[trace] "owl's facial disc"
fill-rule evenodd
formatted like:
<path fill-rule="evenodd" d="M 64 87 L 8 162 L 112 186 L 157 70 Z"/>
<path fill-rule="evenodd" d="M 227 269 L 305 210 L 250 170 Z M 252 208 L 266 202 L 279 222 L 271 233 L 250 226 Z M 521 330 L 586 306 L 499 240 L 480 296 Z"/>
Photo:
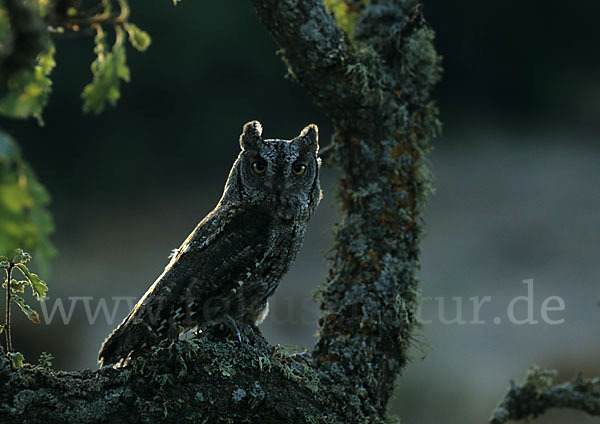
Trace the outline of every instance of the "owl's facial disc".
<path fill-rule="evenodd" d="M 241 165 L 242 181 L 244 189 L 244 197 L 253 203 L 261 205 L 268 209 L 276 211 L 278 215 L 285 219 L 290 219 L 301 214 L 307 208 L 315 177 L 317 164 L 315 152 L 304 143 L 297 142 L 295 139 L 290 141 L 286 140 L 261 140 L 252 148 L 247 148 L 243 153 L 243 159 Z"/>
<path fill-rule="evenodd" d="M 284 219 L 308 219 L 320 200 L 320 188 L 318 176 L 319 163 L 318 154 L 318 128 L 311 124 L 304 128 L 298 136 L 290 140 L 272 139 L 262 139 L 262 126 L 255 120 L 245 125 L 240 140 L 241 152 L 231 174 L 223 197 L 234 196 L 240 202 L 258 206 Z"/>

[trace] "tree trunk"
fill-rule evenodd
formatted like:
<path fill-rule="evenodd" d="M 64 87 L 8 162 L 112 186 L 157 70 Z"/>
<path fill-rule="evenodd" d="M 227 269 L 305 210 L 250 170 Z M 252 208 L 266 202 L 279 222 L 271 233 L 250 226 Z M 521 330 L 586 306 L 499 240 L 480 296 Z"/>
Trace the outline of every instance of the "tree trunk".
<path fill-rule="evenodd" d="M 164 341 L 146 357 L 134 359 L 125 368 L 75 372 L 53 372 L 29 366 L 12 372 L 6 359 L 0 365 L 0 380 L 4 388 L 0 396 L 0 422 L 88 423 L 195 422 L 315 423 L 384 422 L 387 403 L 393 391 L 393 382 L 407 362 L 418 301 L 417 273 L 423 209 L 430 188 L 426 160 L 429 139 L 438 131 L 437 110 L 429 99 L 430 90 L 440 77 L 440 61 L 432 45 L 433 34 L 423 19 L 421 6 L 415 0 L 372 0 L 362 12 L 350 39 L 327 11 L 321 0 L 251 0 L 261 20 L 283 50 L 290 74 L 307 89 L 332 120 L 336 131 L 331 144 L 322 153 L 328 164 L 342 168 L 340 186 L 341 220 L 336 230 L 330 275 L 320 294 L 322 314 L 319 324 L 319 339 L 311 355 L 291 355 L 257 337 L 253 343 L 241 343 L 210 331 L 191 341 Z"/>

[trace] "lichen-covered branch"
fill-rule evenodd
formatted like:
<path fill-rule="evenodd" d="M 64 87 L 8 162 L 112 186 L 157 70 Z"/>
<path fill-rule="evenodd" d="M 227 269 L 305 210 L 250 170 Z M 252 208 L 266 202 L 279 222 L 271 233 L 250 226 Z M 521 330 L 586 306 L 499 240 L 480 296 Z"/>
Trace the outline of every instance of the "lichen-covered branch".
<path fill-rule="evenodd" d="M 600 378 L 585 379 L 580 376 L 571 382 L 554 385 L 553 380 L 556 375 L 555 371 L 541 369 L 533 366 L 528 372 L 523 383 L 519 385 L 512 383 L 510 388 L 504 399 L 493 412 L 490 420 L 490 424 L 503 424 L 510 420 L 519 420 L 533 418 L 543 414 L 550 408 L 568 408 L 582 411 L 594 416 L 600 416 Z"/>
<path fill-rule="evenodd" d="M 134 359 L 124 368 L 116 369 L 105 367 L 97 371 L 57 372 L 27 365 L 18 370 L 12 370 L 8 360 L 0 351 L 0 422 L 57 424 L 68 423 L 183 423 L 324 423 L 349 422 L 350 416 L 341 415 L 336 411 L 343 411 L 343 405 L 336 404 L 327 387 L 309 366 L 303 355 L 290 355 L 279 348 L 271 346 L 258 336 L 253 343 L 239 343 L 236 338 L 221 334 L 206 335 L 193 340 L 173 342 L 165 341 L 154 348 L 148 356 Z"/>
<path fill-rule="evenodd" d="M 371 1 L 355 25 L 353 40 L 341 32 L 320 1 L 252 0 L 259 16 L 283 50 L 290 71 L 332 118 L 336 131 L 328 158 L 344 170 L 340 190 L 342 218 L 336 232 L 330 275 L 321 295 L 323 315 L 320 321 L 320 338 L 314 350 L 315 365 L 329 385 L 339 387 L 355 416 L 376 421 L 384 416 L 395 378 L 408 360 L 407 354 L 415 324 L 414 312 L 418 301 L 416 273 L 418 269 L 419 243 L 422 232 L 422 212 L 429 189 L 425 155 L 429 149 L 428 141 L 438 130 L 437 111 L 428 96 L 440 75 L 439 59 L 432 45 L 433 33 L 424 22 L 421 7 L 417 1 Z"/>

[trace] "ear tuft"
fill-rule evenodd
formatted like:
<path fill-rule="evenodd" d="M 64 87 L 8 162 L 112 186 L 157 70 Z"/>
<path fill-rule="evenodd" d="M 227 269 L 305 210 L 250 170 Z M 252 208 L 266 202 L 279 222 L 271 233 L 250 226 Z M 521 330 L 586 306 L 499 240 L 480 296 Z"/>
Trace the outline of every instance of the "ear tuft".
<path fill-rule="evenodd" d="M 313 124 L 309 124 L 303 129 L 297 139 L 303 140 L 304 143 L 312 149 L 315 153 L 318 152 L 318 129 L 317 125 Z"/>
<path fill-rule="evenodd" d="M 251 121 L 245 124 L 243 128 L 243 131 L 240 137 L 240 145 L 243 150 L 247 150 L 252 148 L 256 148 L 257 144 L 262 138 L 262 126 L 260 122 L 255 120 L 256 121 Z"/>

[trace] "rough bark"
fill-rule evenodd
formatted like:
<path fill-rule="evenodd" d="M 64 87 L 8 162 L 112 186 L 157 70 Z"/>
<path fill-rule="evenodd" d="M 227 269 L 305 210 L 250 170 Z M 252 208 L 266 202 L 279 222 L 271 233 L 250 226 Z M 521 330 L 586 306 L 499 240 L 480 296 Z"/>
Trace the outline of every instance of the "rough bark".
<path fill-rule="evenodd" d="M 437 110 L 428 97 L 440 74 L 439 59 L 432 45 L 433 36 L 423 19 L 421 6 L 414 0 L 372 0 L 360 17 L 351 40 L 337 25 L 320 0 L 251 0 L 260 18 L 282 49 L 290 73 L 306 88 L 333 121 L 336 132 L 325 154 L 328 163 L 343 169 L 339 190 L 341 220 L 336 229 L 330 274 L 319 296 L 322 309 L 318 342 L 311 355 L 291 355 L 257 337 L 252 344 L 241 343 L 210 331 L 200 338 L 183 342 L 164 342 L 147 357 L 135 359 L 124 368 L 74 373 L 54 373 L 28 367 L 14 373 L 4 361 L 0 370 L 0 382 L 4 388 L 0 396 L 0 420 L 10 417 L 9 422 L 173 422 L 180 421 L 287 423 L 384 422 L 387 403 L 393 391 L 394 380 L 408 361 L 408 350 L 416 323 L 419 242 L 422 232 L 422 212 L 429 187 L 426 159 L 429 139 L 438 131 Z"/>
<path fill-rule="evenodd" d="M 439 60 L 431 44 L 433 36 L 423 20 L 421 6 L 415 1 L 372 1 L 363 13 L 355 29 L 355 38 L 352 42 L 340 30 L 319 0 L 309 1 L 253 0 L 262 21 L 285 52 L 285 57 L 294 75 L 332 119 L 336 132 L 328 157 L 343 170 L 340 192 L 342 218 L 336 232 L 330 275 L 321 295 L 323 315 L 320 321 L 320 338 L 314 350 L 315 366 L 329 386 L 336 385 L 355 416 L 377 420 L 384 416 L 395 378 L 407 361 L 407 352 L 415 322 L 414 312 L 417 305 L 418 246 L 422 230 L 421 214 L 429 185 L 424 159 L 428 140 L 437 129 L 436 110 L 429 100 L 429 92 L 440 73 Z"/>
<path fill-rule="evenodd" d="M 8 360 L 2 355 L 0 359 L 0 379 L 3 389 L 0 393 L 0 423 L 179 423 L 183 422 L 206 423 L 287 423 L 350 422 L 352 418 L 348 415 L 344 418 L 336 413 L 344 408 L 340 405 L 334 405 L 327 389 L 302 355 L 291 355 L 257 337 L 254 343 L 240 343 L 234 338 L 227 338 L 221 333 L 187 341 L 174 342 L 166 341 L 155 347 L 148 356 L 134 359 L 126 367 L 119 369 L 105 367 L 97 371 L 57 372 L 27 365 L 17 371 L 12 370 Z"/>

